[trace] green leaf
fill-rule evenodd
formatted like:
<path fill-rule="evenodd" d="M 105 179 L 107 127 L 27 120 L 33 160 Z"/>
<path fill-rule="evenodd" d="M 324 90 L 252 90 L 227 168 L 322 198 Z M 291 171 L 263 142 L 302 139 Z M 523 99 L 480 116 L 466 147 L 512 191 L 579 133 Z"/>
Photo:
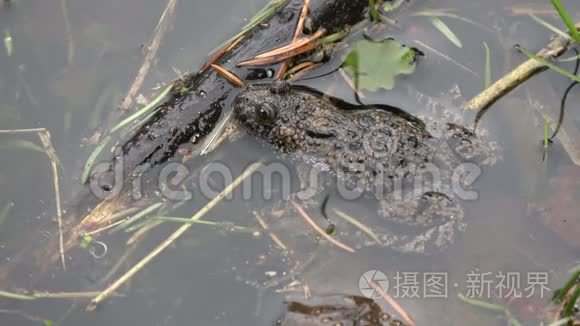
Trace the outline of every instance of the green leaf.
<path fill-rule="evenodd" d="M 357 89 L 362 88 L 369 91 L 376 91 L 382 88 L 390 90 L 395 86 L 395 76 L 402 74 L 412 74 L 415 69 L 415 62 L 416 54 L 415 50 L 404 46 L 393 40 L 376 41 L 360 40 L 354 46 L 344 58 L 342 67 L 354 81 L 355 85 Z"/>
<path fill-rule="evenodd" d="M 456 35 L 440 18 L 436 17 L 430 17 L 431 23 L 447 38 L 455 45 L 460 48 L 464 47 L 463 46 L 462 43 L 458 37 Z"/>

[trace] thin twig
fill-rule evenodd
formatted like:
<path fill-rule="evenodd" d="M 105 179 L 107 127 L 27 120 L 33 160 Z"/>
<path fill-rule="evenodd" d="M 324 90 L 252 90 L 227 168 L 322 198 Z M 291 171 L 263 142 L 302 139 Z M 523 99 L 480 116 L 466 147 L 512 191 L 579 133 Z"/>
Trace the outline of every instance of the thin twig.
<path fill-rule="evenodd" d="M 107 225 L 98 229 L 85 233 L 86 236 L 98 234 L 102 232 L 115 227 L 125 222 L 124 218 L 119 220 L 113 223 Z M 112 218 L 111 221 L 113 220 Z"/>
<path fill-rule="evenodd" d="M 512 15 L 530 15 L 528 14 L 543 15 L 556 16 L 557 12 L 552 5 L 545 4 L 533 6 L 530 3 L 525 5 L 519 5 L 506 7 L 505 10 L 510 11 Z"/>
<path fill-rule="evenodd" d="M 567 291 L 566 291 L 562 301 L 559 304 L 555 314 L 553 322 L 555 322 L 559 319 L 565 317 L 564 314 L 566 307 L 570 302 L 569 301 L 572 294 L 576 289 L 579 285 L 575 285 Z"/>
<path fill-rule="evenodd" d="M 313 44 L 308 44 L 300 48 L 291 50 L 287 52 L 269 57 L 258 58 L 256 59 L 252 59 L 238 63 L 237 66 L 241 67 L 242 66 L 252 66 L 267 65 L 277 63 L 304 53 L 312 51 L 320 45 L 316 43 L 311 43 Z"/>
<path fill-rule="evenodd" d="M 108 297 L 122 285 L 131 278 L 162 252 L 168 247 L 192 226 L 194 224 L 184 224 L 174 232 L 164 241 L 128 271 L 92 300 L 86 309 L 89 311 L 93 311 L 98 305 L 101 302 Z M 215 206 L 220 202 L 248 177 L 256 171 L 262 164 L 260 163 L 255 163 L 247 168 L 245 172 L 224 189 L 219 195 L 214 198 L 205 206 L 190 218 L 195 221 L 200 219 Z"/>
<path fill-rule="evenodd" d="M 26 320 L 37 323 L 45 325 L 47 325 L 47 319 L 42 318 L 34 316 L 22 311 L 18 310 L 0 309 L 0 314 L 6 314 L 11 315 L 18 316 Z"/>
<path fill-rule="evenodd" d="M 387 293 L 377 284 L 371 279 L 366 279 L 369 284 L 386 302 L 388 304 L 402 317 L 409 326 L 414 326 L 415 323 L 411 316 Z"/>
<path fill-rule="evenodd" d="M 362 231 L 375 241 L 377 244 L 382 245 L 382 243 L 379 238 L 372 230 L 372 229 L 362 223 L 349 215 L 337 209 L 333 209 L 334 213 L 340 217 L 356 227 Z"/>
<path fill-rule="evenodd" d="M 299 19 L 296 26 L 295 32 L 293 37 L 293 41 L 297 41 L 303 33 L 304 28 L 304 24 L 307 17 L 311 0 L 304 0 L 304 2 Z M 276 74 L 275 78 L 280 79 L 284 76 L 288 67 L 290 60 L 288 59 L 282 63 L 279 69 Z"/>
<path fill-rule="evenodd" d="M 140 207 L 128 207 L 130 208 L 123 209 L 119 211 L 114 213 L 107 219 L 109 224 L 99 229 L 89 232 L 86 233 L 86 235 L 92 235 L 113 227 L 124 222 L 124 220 L 123 219 L 128 217 L 128 216 L 138 212 L 142 210 L 142 208 Z"/>
<path fill-rule="evenodd" d="M 241 88 L 245 87 L 245 83 L 237 76 L 231 72 L 220 66 L 216 64 L 211 64 L 211 66 L 217 73 L 225 78 L 229 81 L 235 86 L 239 88 Z"/>
<path fill-rule="evenodd" d="M 161 221 L 151 221 L 151 222 L 145 225 L 136 231 L 135 232 L 126 242 L 127 245 L 132 245 L 144 238 L 147 233 L 156 227 L 164 223 Z"/>
<path fill-rule="evenodd" d="M 263 53 L 255 56 L 255 58 L 263 58 L 275 56 L 284 53 L 300 48 L 307 44 L 311 43 L 325 35 L 326 31 L 323 27 L 315 33 L 309 37 L 297 40 L 291 43 L 286 45 Z"/>
<path fill-rule="evenodd" d="M 308 67 L 317 64 L 311 61 L 306 61 L 295 65 L 290 69 L 287 70 L 284 75 L 284 79 L 298 72 L 299 71 Z"/>
<path fill-rule="evenodd" d="M 24 294 L 16 293 L 5 291 L 0 291 L 0 297 L 16 300 L 28 301 L 40 299 L 69 299 L 86 298 L 90 298 L 100 293 L 98 291 L 80 292 L 51 292 L 35 291 L 28 294 Z"/>
<path fill-rule="evenodd" d="M 10 134 L 29 133 L 35 133 L 42 132 L 46 130 L 45 128 L 32 128 L 30 129 L 23 129 L 5 130 L 0 130 L 0 134 Z"/>
<path fill-rule="evenodd" d="M 244 39 L 245 35 L 241 35 L 236 39 L 231 42 L 226 44 L 223 48 L 218 51 L 213 55 L 210 58 L 202 67 L 199 72 L 199 73 L 203 73 L 204 72 L 208 69 L 216 62 L 226 53 L 233 49 L 236 46 Z"/>
<path fill-rule="evenodd" d="M 346 82 L 349 86 L 356 94 L 358 97 L 362 99 L 366 97 L 365 96 L 356 86 L 352 80 L 344 70 L 342 67 L 338 69 L 338 71 L 341 76 Z"/>
<path fill-rule="evenodd" d="M 49 130 L 45 128 L 33 128 L 31 129 L 1 130 L 0 129 L 0 134 L 36 133 L 37 134 L 50 161 L 53 175 L 53 183 L 55 192 L 55 196 L 57 216 L 57 220 L 59 232 L 59 248 L 63 269 L 66 270 L 66 263 L 64 255 L 64 247 L 62 223 L 62 212 L 60 190 L 58 170 L 58 166 L 62 166 L 52 144 Z"/>
<path fill-rule="evenodd" d="M 53 175 L 53 184 L 55 193 L 57 221 L 58 225 L 59 233 L 59 248 L 63 269 L 66 270 L 66 263 L 64 255 L 63 225 L 62 220 L 62 213 L 61 200 L 58 169 L 59 160 L 57 155 L 52 144 L 51 139 L 50 132 L 46 129 L 43 131 L 39 131 L 38 135 L 50 161 Z"/>
<path fill-rule="evenodd" d="M 346 251 L 351 253 L 355 253 L 354 249 L 344 244 L 333 238 L 329 235 L 309 217 L 305 210 L 302 207 L 292 200 L 289 200 L 294 207 L 299 213 L 315 230 L 320 235 L 334 245 Z"/>
<path fill-rule="evenodd" d="M 512 90 L 538 73 L 547 69 L 547 67 L 537 60 L 532 58 L 526 61 L 492 85 L 468 102 L 465 108 L 479 112 L 487 108 Z M 561 36 L 559 36 L 549 43 L 547 47 L 538 52 L 537 56 L 544 59 L 549 59 L 558 57 L 564 53 L 570 47 L 570 40 Z M 575 26 L 580 29 L 580 23 Z"/>
<path fill-rule="evenodd" d="M 289 77 L 289 81 L 297 80 L 309 72 L 317 68 L 323 64 L 321 63 L 316 63 L 318 64 L 313 64 L 294 73 Z"/>
<path fill-rule="evenodd" d="M 68 11 L 67 0 L 60 0 L 61 11 L 62 13 L 65 24 L 65 32 L 67 43 L 67 64 L 70 66 L 74 64 L 75 49 L 74 40 L 72 34 L 72 29 L 71 24 L 69 18 Z"/>
<path fill-rule="evenodd" d="M 217 228 L 221 228 L 231 232 L 241 232 L 254 234 L 256 230 L 251 228 L 235 225 L 228 222 L 216 222 L 200 220 L 192 220 L 188 218 L 179 217 L 163 216 L 159 216 L 152 219 L 157 220 L 163 222 L 170 222 L 186 224 L 207 225 Z"/>
<path fill-rule="evenodd" d="M 304 3 L 301 12 L 293 38 L 295 40 L 299 39 L 300 37 L 303 33 L 304 28 L 304 24 L 309 12 L 309 8 L 310 6 L 311 0 L 304 0 Z"/>
<path fill-rule="evenodd" d="M 225 140 L 230 138 L 235 132 L 237 128 L 237 125 L 229 122 L 232 119 L 234 110 L 230 109 L 218 126 L 214 130 L 207 139 L 202 146 L 202 150 L 201 150 L 199 155 L 202 156 L 214 150 L 224 142 Z"/>
<path fill-rule="evenodd" d="M 286 251 L 288 250 L 286 245 L 282 242 L 278 236 L 270 230 L 269 226 L 257 212 L 254 212 L 254 215 L 263 229 L 266 231 L 269 236 L 274 242 L 277 245 L 282 249 Z"/>
<path fill-rule="evenodd" d="M 415 40 L 416 43 L 426 48 L 434 53 L 451 62 L 458 66 L 462 69 L 472 74 L 477 77 L 480 77 L 477 73 L 470 69 L 466 66 L 453 59 L 447 55 L 433 48 L 425 43 L 418 40 Z"/>
<path fill-rule="evenodd" d="M 137 94 L 141 88 L 157 54 L 159 48 L 163 37 L 169 29 L 170 23 L 166 18 L 174 15 L 177 0 L 169 0 L 165 10 L 160 19 L 155 30 L 153 38 L 148 48 L 148 51 L 143 61 L 143 63 L 128 93 L 120 106 L 121 109 L 127 110 L 133 105 L 133 99 Z"/>
<path fill-rule="evenodd" d="M 225 42 L 225 45 L 221 45 L 217 48 L 222 48 L 214 54 L 202 68 L 198 73 L 203 73 L 214 63 L 218 60 L 226 53 L 230 51 L 244 39 L 246 35 L 259 25 L 269 19 L 281 10 L 290 0 L 272 0 L 259 12 L 249 21 L 247 25 L 243 27 L 241 31 Z M 214 51 L 209 52 L 213 53 Z"/>

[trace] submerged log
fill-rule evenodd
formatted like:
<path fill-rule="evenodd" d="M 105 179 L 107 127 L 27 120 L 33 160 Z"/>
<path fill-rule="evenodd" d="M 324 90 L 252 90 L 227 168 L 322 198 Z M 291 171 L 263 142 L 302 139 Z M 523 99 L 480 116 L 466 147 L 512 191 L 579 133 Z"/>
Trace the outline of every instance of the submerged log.
<path fill-rule="evenodd" d="M 191 144 L 198 147 L 228 109 L 239 90 L 209 68 L 176 81 L 166 100 L 158 106 L 155 114 L 127 139 L 121 139 L 115 150 L 109 145 L 102 153 L 113 153 L 101 159 L 98 168 L 94 168 L 86 184 L 70 202 L 64 221 L 65 252 L 79 245 L 83 234 L 90 232 L 111 224 L 117 213 L 133 206 L 136 201 L 145 202 L 159 201 L 158 191 L 148 185 L 158 186 L 158 175 L 163 165 L 178 160 L 176 154 L 182 145 Z M 256 68 L 250 67 L 238 67 L 236 63 L 291 42 L 304 0 L 288 0 L 283 8 L 264 23 L 252 29 L 237 43 L 215 62 L 241 78 L 246 84 L 260 78 L 263 83 L 271 79 L 278 65 Z M 330 33 L 342 30 L 365 19 L 368 9 L 368 0 L 313 0 L 310 12 L 313 27 L 326 29 Z M 0 268 L 0 289 L 18 285 L 9 283 L 11 274 L 25 259 L 27 265 L 40 266 L 42 271 L 52 268 L 59 262 L 58 234 L 54 231 L 51 239 L 31 239 L 28 246 L 12 257 L 11 261 Z M 138 196 L 133 192 L 137 182 L 142 187 Z"/>

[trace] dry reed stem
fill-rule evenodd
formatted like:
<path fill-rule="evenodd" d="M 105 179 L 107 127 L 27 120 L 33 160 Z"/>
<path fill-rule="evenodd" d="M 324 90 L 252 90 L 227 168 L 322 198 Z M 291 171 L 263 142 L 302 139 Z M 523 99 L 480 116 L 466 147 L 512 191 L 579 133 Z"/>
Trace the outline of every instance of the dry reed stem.
<path fill-rule="evenodd" d="M 305 220 L 308 224 L 312 226 L 317 233 L 334 245 L 346 251 L 351 253 L 355 253 L 355 250 L 347 245 L 340 242 L 329 235 L 309 217 L 305 210 L 302 207 L 292 200 L 289 200 L 294 207 Z"/>
<path fill-rule="evenodd" d="M 177 0 L 169 0 L 165 10 L 160 19 L 155 30 L 153 38 L 150 45 L 148 47 L 148 51 L 144 59 L 141 67 L 135 79 L 126 96 L 120 106 L 120 109 L 127 110 L 133 105 L 133 100 L 141 88 L 157 54 L 162 39 L 168 30 L 169 30 L 170 22 L 166 17 L 173 17 Z"/>
<path fill-rule="evenodd" d="M 107 298 L 126 282 L 130 279 L 150 262 L 167 248 L 192 226 L 194 224 L 183 224 L 164 241 L 140 261 L 92 300 L 90 304 L 86 308 L 87 311 L 94 311 L 100 302 L 101 302 Z M 191 217 L 191 220 L 195 221 L 200 219 L 229 194 L 248 177 L 256 171 L 263 164 L 259 163 L 255 163 L 247 168 L 241 176 L 240 176 L 224 189 L 219 195 L 214 198 L 204 207 Z"/>

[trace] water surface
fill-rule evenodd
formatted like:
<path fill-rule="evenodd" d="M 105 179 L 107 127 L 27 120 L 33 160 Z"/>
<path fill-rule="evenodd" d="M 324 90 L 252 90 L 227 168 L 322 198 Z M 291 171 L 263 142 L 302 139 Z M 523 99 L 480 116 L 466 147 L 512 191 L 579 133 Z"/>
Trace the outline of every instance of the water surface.
<path fill-rule="evenodd" d="M 556 205 L 558 197 L 571 193 L 552 180 L 560 173 L 580 177 L 558 141 L 551 149 L 547 161 L 543 162 L 539 145 L 543 136 L 543 122 L 536 109 L 557 110 L 567 79 L 549 70 L 497 103 L 483 119 L 482 128 L 501 146 L 503 159 L 485 170 L 476 184 L 479 199 L 465 203 L 467 230 L 453 247 L 439 255 L 428 257 L 397 254 L 384 249 L 365 249 L 351 256 L 325 243 L 319 245 L 312 241 L 312 232 L 304 231 L 304 240 L 297 241 L 301 253 L 314 261 L 298 277 L 316 293 L 359 293 L 359 278 L 367 270 L 382 270 L 394 285 L 398 282 L 411 293 L 400 292 L 398 300 L 421 325 L 504 324 L 492 313 L 483 312 L 456 300 L 456 294 L 475 290 L 468 284 L 476 277 L 489 279 L 490 290 L 482 289 L 481 299 L 502 303 L 510 299 L 498 293 L 501 274 L 512 273 L 522 279 L 515 289 L 525 291 L 533 273 L 547 276 L 545 296 L 521 299 L 525 304 L 542 307 L 567 277 L 569 269 L 578 263 L 578 242 L 568 243 L 543 225 L 531 207 L 550 197 Z M 46 128 L 51 131 L 53 143 L 61 162 L 63 198 L 70 199 L 78 187 L 82 167 L 94 147 L 86 141 L 107 124 L 106 119 L 119 104 L 141 65 L 144 49 L 166 4 L 159 1 L 61 1 L 45 2 L 7 1 L 0 9 L 0 33 L 12 37 L 12 56 L 0 50 L 0 129 Z M 23 318 L 22 314 L 64 325 L 270 325 L 283 310 L 284 289 L 292 280 L 283 278 L 272 287 L 256 286 L 287 271 L 269 238 L 222 231 L 203 226 L 195 227 L 138 275 L 122 293 L 126 296 L 110 299 L 95 312 L 84 312 L 85 301 L 44 300 L 28 302 L 0 299 L 2 325 L 32 325 L 41 323 Z M 364 101 L 400 106 L 413 115 L 429 114 L 434 107 L 456 107 L 484 89 L 485 41 L 491 50 L 492 79 L 497 79 L 526 58 L 511 48 L 516 43 L 536 51 L 547 43 L 552 34 L 516 8 L 535 8 L 541 17 L 562 28 L 558 17 L 543 12 L 550 8 L 541 1 L 410 1 L 407 13 L 419 10 L 453 8 L 456 14 L 478 24 L 443 16 L 444 20 L 463 42 L 463 48 L 457 48 L 424 18 L 405 15 L 398 28 L 385 34 L 425 52 L 414 75 L 400 79 L 396 89 L 368 95 Z M 27 242 L 22 233 L 42 239 L 54 221 L 55 203 L 49 159 L 30 144 L 41 145 L 35 135 L 0 135 L 0 211 L 8 212 L 0 227 L 0 258 L 8 261 Z M 153 88 L 199 68 L 210 51 L 236 32 L 265 4 L 265 0 L 213 1 L 179 1 L 170 32 L 164 38 L 154 66 L 141 91 L 148 98 Z M 98 282 L 106 273 L 100 265 L 111 266 L 110 257 L 95 259 L 86 253 L 71 263 L 70 270 L 51 281 L 29 282 L 25 270 L 17 278 L 38 291 L 85 291 L 103 288 Z M 255 158 L 269 153 L 252 139 L 245 139 L 211 154 L 206 160 L 221 160 L 238 174 Z M 264 205 L 260 200 L 246 202 L 237 197 L 215 208 L 206 219 L 259 228 L 250 210 Z M 352 102 L 353 91 L 336 74 L 300 82 Z M 431 273 L 443 273 L 448 278 L 446 298 L 425 298 L 423 282 Z M 132 256 L 140 258 L 161 241 L 173 225 L 147 238 Z M 364 203 L 345 202 L 337 199 L 330 202 L 356 215 L 371 214 L 373 210 Z M 174 213 L 189 217 L 208 200 L 195 198 Z M 570 93 L 568 119 L 578 122 L 574 104 L 577 92 Z M 108 244 L 111 255 L 118 257 L 126 248 L 122 242 Z M 576 21 L 580 16 L 580 4 L 570 1 L 565 2 Z M 425 44 L 461 64 L 463 68 L 424 47 Z M 560 215 L 576 209 L 566 200 Z M 573 61 L 561 66 L 571 71 Z M 465 121 L 471 123 L 473 114 L 466 114 Z M 67 16 L 63 16 L 62 4 L 66 2 Z M 69 23 L 72 38 L 66 36 Z M 570 221 L 577 229 L 580 221 Z M 126 261 L 129 267 L 137 258 Z M 511 306 L 519 314 L 518 305 Z"/>

